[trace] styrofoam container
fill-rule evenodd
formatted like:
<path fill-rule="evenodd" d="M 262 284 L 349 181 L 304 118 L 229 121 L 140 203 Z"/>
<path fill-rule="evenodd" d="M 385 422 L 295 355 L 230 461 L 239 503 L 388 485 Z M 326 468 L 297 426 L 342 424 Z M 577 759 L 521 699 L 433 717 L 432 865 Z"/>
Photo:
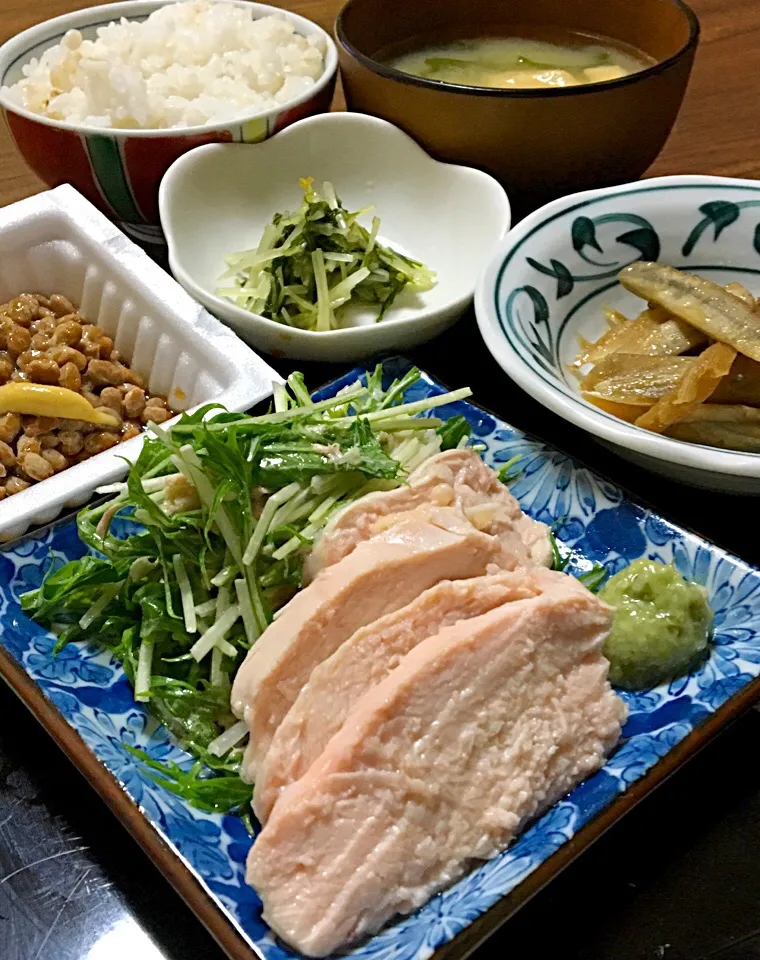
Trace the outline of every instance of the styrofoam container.
<path fill-rule="evenodd" d="M 0 303 L 24 292 L 61 293 L 78 305 L 84 317 L 103 328 L 130 366 L 145 377 L 151 392 L 167 396 L 172 409 L 188 410 L 214 400 L 234 412 L 247 409 L 270 394 L 273 382 L 282 379 L 232 332 L 200 307 L 175 281 L 71 186 L 65 185 L 0 209 Z M 22 535 L 31 525 L 51 522 L 64 509 L 83 505 L 99 485 L 120 479 L 140 452 L 143 436 L 132 439 L 0 501 L 0 542 Z"/>

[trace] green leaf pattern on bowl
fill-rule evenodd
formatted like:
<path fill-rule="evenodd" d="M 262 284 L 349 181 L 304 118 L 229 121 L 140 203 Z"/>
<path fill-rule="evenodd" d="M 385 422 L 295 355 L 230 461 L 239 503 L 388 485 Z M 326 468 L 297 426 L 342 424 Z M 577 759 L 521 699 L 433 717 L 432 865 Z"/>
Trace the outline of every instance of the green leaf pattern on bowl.
<path fill-rule="evenodd" d="M 567 322 L 598 293 L 615 286 L 615 279 L 622 268 L 635 260 L 658 260 L 667 243 L 650 220 L 632 212 L 617 211 L 594 216 L 585 213 L 577 215 L 569 222 L 569 253 L 592 267 L 599 268 L 598 272 L 591 273 L 572 267 L 557 256 L 540 259 L 525 254 L 523 262 L 529 268 L 520 272 L 528 279 L 532 271 L 555 282 L 554 301 L 531 282 L 514 287 L 502 298 L 497 294 L 497 309 L 503 331 L 514 345 L 530 354 L 532 362 L 553 380 L 565 380 L 560 353 L 560 340 Z M 714 199 L 697 206 L 698 218 L 679 251 L 684 258 L 690 257 L 697 246 L 707 238 L 717 242 L 725 230 L 737 222 L 745 208 L 760 207 L 760 200 L 735 201 Z M 580 294 L 579 285 L 587 285 L 592 289 L 581 297 L 558 324 L 555 309 L 563 299 Z M 611 249 L 615 243 L 631 248 L 635 255 L 615 259 Z M 760 254 L 760 223 L 757 223 L 752 240 L 753 254 Z M 733 269 L 719 263 L 706 269 Z M 587 208 L 596 204 L 591 201 L 578 206 Z M 668 239 L 672 257 L 672 236 Z M 689 269 L 689 264 L 675 264 Z"/>
<path fill-rule="evenodd" d="M 622 213 L 603 215 L 593 219 L 584 216 L 576 217 L 571 226 L 571 240 L 573 248 L 584 261 L 594 266 L 615 268 L 606 272 L 589 276 L 572 274 L 565 264 L 555 259 L 550 260 L 550 266 L 545 265 L 530 257 L 525 258 L 532 268 L 547 276 L 554 277 L 557 281 L 557 300 L 572 293 L 576 282 L 584 282 L 614 277 L 624 264 L 619 261 L 599 262 L 589 257 L 585 252 L 587 245 L 601 253 L 605 253 L 597 238 L 596 227 L 612 223 L 624 223 L 633 224 L 634 228 L 617 236 L 615 241 L 635 248 L 639 254 L 634 260 L 657 260 L 660 252 L 660 242 L 657 233 L 651 224 L 642 217 L 632 214 Z"/>
<path fill-rule="evenodd" d="M 638 259 L 656 260 L 660 250 L 659 238 L 653 226 L 641 216 L 627 213 L 617 213 L 591 218 L 582 215 L 575 218 L 571 227 L 571 242 L 573 248 L 581 259 L 590 265 L 607 269 L 600 273 L 590 274 L 575 274 L 561 261 L 551 257 L 548 265 L 526 256 L 526 261 L 533 270 L 556 281 L 556 297 L 558 301 L 574 292 L 576 284 L 614 278 L 625 264 Z M 549 374 L 556 377 L 555 367 L 560 363 L 550 321 L 550 307 L 544 295 L 534 286 L 527 284 L 511 291 L 506 300 L 505 311 L 508 325 L 521 331 L 522 339 L 530 344 L 535 361 Z M 604 249 L 597 234 L 597 227 L 603 227 L 610 224 L 632 225 L 633 229 L 620 233 L 615 237 L 616 242 L 635 248 L 638 255 L 626 260 L 611 260 L 604 262 L 593 258 L 586 252 L 589 247 L 604 255 Z M 526 297 L 532 308 L 532 315 L 528 315 Z"/>
<path fill-rule="evenodd" d="M 555 374 L 552 368 L 555 361 L 555 350 L 549 320 L 549 307 L 545 297 L 532 285 L 515 288 L 509 295 L 506 306 L 507 315 L 512 323 L 518 325 L 527 335 L 528 340 L 534 351 L 534 358 L 548 374 Z M 528 321 L 520 308 L 520 301 L 524 301 L 523 294 L 527 296 L 532 305 L 532 318 Z"/>
<path fill-rule="evenodd" d="M 739 219 L 743 208 L 760 206 L 760 201 L 749 201 L 735 202 L 719 200 L 717 201 L 710 201 L 700 206 L 699 211 L 703 214 L 702 218 L 692 230 L 682 248 L 682 254 L 686 257 L 690 256 L 703 234 L 709 227 L 713 227 L 713 240 L 717 241 L 724 230 Z M 753 244 L 755 251 L 760 253 L 760 222 L 755 228 Z"/>

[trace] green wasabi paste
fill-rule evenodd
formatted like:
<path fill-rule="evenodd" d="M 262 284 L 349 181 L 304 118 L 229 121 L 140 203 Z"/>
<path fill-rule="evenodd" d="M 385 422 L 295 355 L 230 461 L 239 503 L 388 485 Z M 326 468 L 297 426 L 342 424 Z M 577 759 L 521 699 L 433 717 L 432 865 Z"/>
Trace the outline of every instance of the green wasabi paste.
<path fill-rule="evenodd" d="M 613 685 L 627 689 L 647 689 L 684 674 L 705 655 L 709 643 L 713 615 L 703 587 L 686 581 L 673 566 L 641 558 L 608 580 L 598 596 L 614 609 L 613 625 L 604 649 L 605 656 L 610 660 L 610 680 Z"/>

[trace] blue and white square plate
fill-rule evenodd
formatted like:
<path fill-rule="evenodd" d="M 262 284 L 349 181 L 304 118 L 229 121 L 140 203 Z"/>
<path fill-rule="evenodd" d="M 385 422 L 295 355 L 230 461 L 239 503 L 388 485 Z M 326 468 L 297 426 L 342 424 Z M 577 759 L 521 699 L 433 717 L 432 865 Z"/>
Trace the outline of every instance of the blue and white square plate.
<path fill-rule="evenodd" d="M 511 488 L 528 514 L 549 524 L 563 518 L 558 534 L 573 551 L 572 569 L 584 569 L 597 560 L 615 571 L 641 555 L 675 564 L 685 577 L 706 585 L 715 614 L 715 643 L 709 660 L 694 674 L 641 695 L 625 695 L 630 713 L 621 741 L 604 767 L 531 825 L 505 853 L 479 867 L 414 914 L 384 930 L 351 952 L 358 960 L 422 960 L 435 952 L 461 958 L 490 933 L 597 836 L 760 694 L 760 571 L 631 501 L 626 493 L 551 447 L 527 436 L 470 403 L 456 403 L 438 415 L 464 414 L 486 450 L 485 459 L 496 468 L 519 453 L 522 473 Z M 261 918 L 259 898 L 244 882 L 244 864 L 251 841 L 241 819 L 199 812 L 148 779 L 125 746 L 138 746 L 157 759 L 170 759 L 189 766 L 191 760 L 134 700 L 121 668 L 96 646 L 70 645 L 53 657 L 54 637 L 21 614 L 19 596 L 39 584 L 46 568 L 83 555 L 74 521 L 68 519 L 0 553 L 0 671 L 84 773 L 234 959 L 287 960 L 295 955 L 275 938 Z M 443 392 L 441 385 L 426 377 L 412 389 L 410 400 Z M 326 397 L 364 372 L 359 369 L 322 390 Z M 409 365 L 400 358 L 386 363 L 386 373 L 396 376 Z"/>

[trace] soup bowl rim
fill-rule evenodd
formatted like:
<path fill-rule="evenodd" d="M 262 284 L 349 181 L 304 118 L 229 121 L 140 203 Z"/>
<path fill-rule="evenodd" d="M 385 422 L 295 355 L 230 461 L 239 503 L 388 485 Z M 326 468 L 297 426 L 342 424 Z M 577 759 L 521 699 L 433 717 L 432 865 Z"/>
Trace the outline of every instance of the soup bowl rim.
<path fill-rule="evenodd" d="M 344 20 L 347 14 L 360 0 L 347 0 L 336 19 L 334 28 L 336 41 L 343 50 L 363 66 L 383 78 L 433 91 L 463 95 L 509 99 L 556 97 L 586 95 L 600 90 L 628 86 L 665 71 L 696 49 L 700 35 L 700 23 L 696 12 L 683 0 L 668 0 L 683 15 L 688 25 L 689 35 L 686 41 L 677 51 L 645 68 L 616 79 L 597 81 L 566 87 L 544 87 L 509 89 L 460 84 L 440 81 L 415 76 L 365 54 L 348 38 Z"/>

